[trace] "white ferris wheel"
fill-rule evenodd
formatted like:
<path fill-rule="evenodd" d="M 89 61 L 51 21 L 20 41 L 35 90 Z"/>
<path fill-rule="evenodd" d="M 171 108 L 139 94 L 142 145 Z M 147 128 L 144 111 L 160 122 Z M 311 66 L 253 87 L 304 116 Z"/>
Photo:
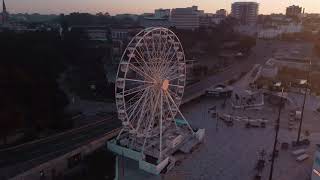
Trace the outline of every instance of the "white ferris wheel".
<path fill-rule="evenodd" d="M 183 95 L 186 82 L 186 63 L 183 48 L 177 36 L 171 30 L 158 27 L 160 28 L 148 28 L 140 32 L 131 40 L 122 56 L 118 69 L 115 89 L 116 95 L 116 104 L 118 112 L 118 117 L 122 122 L 122 129 L 117 139 L 122 145 L 146 155 L 156 158 L 160 161 L 164 158 L 172 145 L 175 136 L 181 134 L 194 134 L 194 132 L 179 110 Z M 175 116 L 179 116 L 180 122 L 183 121 L 182 125 L 177 123 Z"/>

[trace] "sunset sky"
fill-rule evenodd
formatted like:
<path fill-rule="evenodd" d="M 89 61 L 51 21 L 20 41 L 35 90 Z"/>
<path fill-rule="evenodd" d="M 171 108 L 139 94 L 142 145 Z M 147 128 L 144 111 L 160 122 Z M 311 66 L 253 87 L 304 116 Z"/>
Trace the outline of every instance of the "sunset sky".
<path fill-rule="evenodd" d="M 152 12 L 156 8 L 166 8 L 185 7 L 195 5 L 209 13 L 215 12 L 218 9 L 224 8 L 230 12 L 231 3 L 235 0 L 5 0 L 6 2 L 8 11 L 12 13 L 23 12 L 34 13 L 34 12 L 46 14 L 55 13 L 53 14 L 76 12 L 88 12 L 92 13 L 103 12 L 108 12 L 113 15 L 123 13 L 133 13 L 140 14 L 144 12 Z M 287 6 L 295 4 L 304 7 L 308 13 L 320 13 L 320 0 L 257 0 L 256 2 L 260 3 L 260 14 L 280 13 L 284 13 Z"/>

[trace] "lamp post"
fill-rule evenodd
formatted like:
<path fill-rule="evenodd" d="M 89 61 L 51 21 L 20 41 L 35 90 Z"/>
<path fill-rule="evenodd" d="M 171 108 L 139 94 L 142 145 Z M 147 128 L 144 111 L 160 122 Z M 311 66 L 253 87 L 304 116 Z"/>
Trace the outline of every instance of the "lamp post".
<path fill-rule="evenodd" d="M 304 112 L 306 100 L 308 88 L 308 85 L 309 83 L 311 88 L 310 79 L 310 73 L 311 65 L 311 61 L 310 59 L 309 64 L 310 66 L 308 70 L 307 71 L 307 81 L 305 83 L 305 91 L 303 104 L 302 109 L 300 121 L 299 126 L 298 133 L 297 142 L 296 140 L 296 145 L 299 145 L 300 143 L 301 132 L 303 120 L 304 114 Z"/>
<path fill-rule="evenodd" d="M 277 145 L 278 141 L 278 137 L 280 124 L 280 118 L 282 107 L 283 102 L 284 88 L 282 87 L 281 99 L 280 102 L 279 106 L 278 115 L 275 128 L 276 133 L 275 136 L 273 148 L 272 154 L 271 165 L 269 177 L 269 180 L 272 180 L 273 174 L 274 164 L 276 153 Z M 281 83 L 277 83 L 276 86 L 281 86 Z"/>

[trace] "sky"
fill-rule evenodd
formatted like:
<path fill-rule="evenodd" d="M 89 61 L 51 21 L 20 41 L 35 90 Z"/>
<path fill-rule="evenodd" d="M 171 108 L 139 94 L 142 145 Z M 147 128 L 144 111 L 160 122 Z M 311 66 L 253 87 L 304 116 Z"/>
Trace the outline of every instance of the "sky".
<path fill-rule="evenodd" d="M 226 9 L 230 12 L 232 2 L 236 0 L 5 0 L 6 2 L 7 10 L 11 13 L 31 13 L 54 14 L 77 12 L 87 12 L 91 13 L 108 12 L 113 15 L 117 14 L 126 13 L 140 14 L 146 12 L 153 12 L 157 8 L 165 8 L 188 7 L 196 4 L 201 10 L 205 10 L 206 13 L 213 13 L 219 9 Z M 305 8 L 307 13 L 320 13 L 320 0 L 254 0 L 260 4 L 259 11 L 260 14 L 280 13 L 285 13 L 285 9 L 287 6 L 295 4 Z"/>

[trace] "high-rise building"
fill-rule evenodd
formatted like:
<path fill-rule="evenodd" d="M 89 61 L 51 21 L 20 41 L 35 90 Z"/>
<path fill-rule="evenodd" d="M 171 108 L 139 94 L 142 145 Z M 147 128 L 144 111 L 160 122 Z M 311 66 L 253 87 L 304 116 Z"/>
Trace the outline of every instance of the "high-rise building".
<path fill-rule="evenodd" d="M 232 10 L 231 15 L 240 21 L 241 24 L 250 25 L 254 24 L 256 23 L 259 9 L 259 4 L 256 2 L 236 2 L 232 4 Z"/>
<path fill-rule="evenodd" d="M 3 0 L 2 6 L 1 21 L 2 24 L 6 24 L 8 21 L 8 13 L 6 9 L 5 1 Z"/>
<path fill-rule="evenodd" d="M 171 14 L 171 20 L 172 26 L 176 27 L 178 29 L 189 29 L 193 30 L 199 28 L 200 24 L 200 17 L 203 12 L 198 10 L 198 7 L 196 6 L 191 6 L 193 7 L 182 8 L 178 8 L 172 9 Z"/>
<path fill-rule="evenodd" d="M 302 12 L 302 7 L 297 6 L 293 5 L 286 8 L 286 15 L 289 16 L 299 16 Z"/>
<path fill-rule="evenodd" d="M 216 15 L 219 16 L 226 17 L 227 15 L 227 11 L 224 9 L 220 9 L 216 11 Z"/>

